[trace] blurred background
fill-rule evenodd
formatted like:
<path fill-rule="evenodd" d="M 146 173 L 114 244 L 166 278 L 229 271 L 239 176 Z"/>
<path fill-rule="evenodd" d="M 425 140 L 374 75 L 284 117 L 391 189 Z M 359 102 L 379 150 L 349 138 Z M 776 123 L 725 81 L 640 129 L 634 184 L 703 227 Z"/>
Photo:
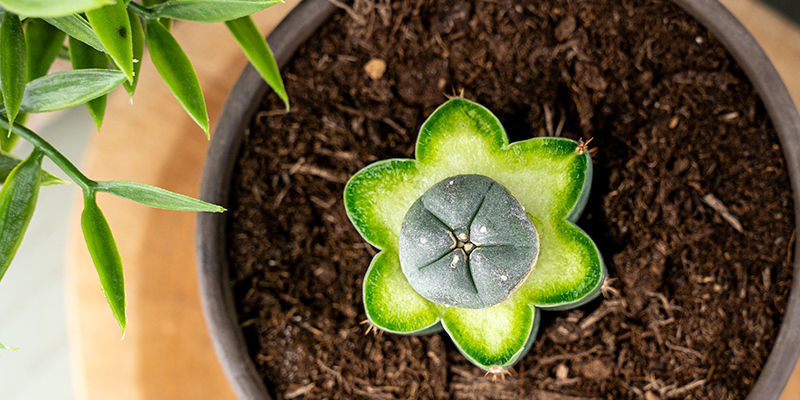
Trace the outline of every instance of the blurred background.
<path fill-rule="evenodd" d="M 129 330 L 123 342 L 102 296 L 79 233 L 79 192 L 71 185 L 43 188 L 38 206 L 22 246 L 0 285 L 0 342 L 20 350 L 0 352 L 0 400 L 57 399 L 203 399 L 234 398 L 216 361 L 202 317 L 195 279 L 193 247 L 194 215 L 141 208 L 117 199 L 99 199 L 116 236 L 125 262 L 129 301 Z M 200 130 L 189 120 L 160 80 L 149 60 L 144 60 L 142 79 L 132 107 L 126 94 L 118 90 L 110 97 L 105 126 L 99 136 L 84 107 L 53 114 L 35 115 L 29 125 L 80 165 L 92 178 L 136 180 L 190 195 L 197 195 L 202 164 L 208 144 Z M 800 0 L 722 0 L 760 42 L 779 70 L 797 103 L 800 97 Z M 246 61 L 223 26 L 201 26 L 197 24 L 177 24 L 174 33 L 193 61 L 206 95 L 212 123 L 217 120 L 226 97 Z M 254 16 L 263 33 L 271 30 L 297 1 L 290 1 Z M 800 369 L 794 375 L 781 400 L 800 400 Z M 20 146 L 16 154 L 27 154 L 29 147 Z M 155 115 L 159 118 L 142 118 L 138 115 Z M 58 171 L 47 162 L 50 171 Z"/>

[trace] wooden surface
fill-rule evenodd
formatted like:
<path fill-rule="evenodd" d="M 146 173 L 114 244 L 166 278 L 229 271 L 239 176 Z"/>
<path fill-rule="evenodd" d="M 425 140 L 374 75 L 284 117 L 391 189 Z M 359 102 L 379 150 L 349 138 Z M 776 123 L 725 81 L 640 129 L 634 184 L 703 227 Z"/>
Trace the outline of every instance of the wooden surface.
<path fill-rule="evenodd" d="M 115 233 L 125 265 L 128 300 L 128 330 L 124 340 L 119 340 L 119 331 L 99 289 L 97 277 L 80 234 L 78 205 L 74 211 L 68 273 L 68 299 L 70 332 L 76 399 L 233 399 L 233 394 L 216 360 L 203 319 L 197 286 L 194 252 L 194 214 L 151 209 L 109 196 L 101 196 L 99 201 Z M 134 106 L 130 106 L 126 94 L 119 90 L 110 99 L 103 133 L 93 138 L 85 165 L 86 174 L 95 179 L 126 179 L 160 186 L 189 195 L 197 195 L 201 168 L 208 144 L 201 131 L 182 110 L 161 81 L 149 60 L 145 58 Z M 205 25 L 184 23 L 175 26 L 174 33 L 193 61 L 205 93 L 212 123 L 217 120 L 224 101 L 246 61 L 222 24 Z M 776 65 L 795 99 L 800 99 L 800 30 L 753 0 L 722 0 L 751 31 Z M 255 19 L 262 30 L 267 33 L 294 4 L 295 0 L 259 13 Z M 798 367 L 780 400 L 800 400 L 800 372 Z"/>

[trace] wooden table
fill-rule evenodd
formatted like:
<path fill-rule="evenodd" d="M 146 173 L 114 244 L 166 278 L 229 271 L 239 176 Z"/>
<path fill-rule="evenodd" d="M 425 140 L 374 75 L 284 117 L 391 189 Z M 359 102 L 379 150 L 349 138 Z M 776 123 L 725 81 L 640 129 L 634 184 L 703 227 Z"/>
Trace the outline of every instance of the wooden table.
<path fill-rule="evenodd" d="M 68 272 L 70 339 L 73 357 L 73 375 L 77 399 L 234 399 L 233 394 L 217 362 L 202 315 L 196 278 L 194 248 L 195 214 L 156 210 L 108 196 L 100 196 L 99 200 L 116 236 L 125 265 L 128 300 L 128 330 L 124 340 L 119 340 L 119 331 L 99 289 L 97 277 L 80 235 L 79 220 L 80 203 L 76 192 Z M 155 185 L 189 195 L 197 195 L 201 170 L 208 143 L 202 132 L 186 115 L 161 81 L 149 60 L 145 58 L 134 107 L 130 105 L 126 94 L 119 90 L 110 99 L 102 134 L 93 138 L 85 165 L 86 172 L 94 179 L 126 179 Z M 207 25 L 184 23 L 175 25 L 174 33 L 193 61 L 205 93 L 212 123 L 218 119 L 223 104 L 246 60 L 222 24 Z M 751 30 L 777 66 L 795 99 L 800 99 L 800 30 L 753 0 L 725 0 L 726 4 Z M 275 6 L 256 15 L 257 24 L 265 32 L 270 31 L 298 0 L 290 0 L 287 4 Z M 780 400 L 800 400 L 800 373 L 798 368 Z"/>

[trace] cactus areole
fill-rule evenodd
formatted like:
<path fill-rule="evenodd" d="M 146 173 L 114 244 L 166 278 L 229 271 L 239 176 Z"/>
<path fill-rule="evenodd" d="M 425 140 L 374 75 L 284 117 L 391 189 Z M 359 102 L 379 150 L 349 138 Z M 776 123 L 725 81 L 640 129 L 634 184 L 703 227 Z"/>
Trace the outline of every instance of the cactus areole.
<path fill-rule="evenodd" d="M 530 273 L 538 255 L 538 236 L 534 226 L 517 200 L 501 185 L 490 178 L 479 175 L 460 175 L 447 178 L 431 187 L 411 206 L 402 224 L 399 241 L 399 254 L 401 267 L 412 288 L 429 300 L 443 305 L 468 308 L 485 308 L 499 303 L 512 294 Z"/>
<path fill-rule="evenodd" d="M 367 318 L 372 328 L 394 333 L 419 335 L 444 330 L 467 359 L 487 372 L 502 373 L 521 359 L 535 339 L 540 317 L 539 310 L 563 310 L 584 304 L 598 295 L 607 272 L 595 243 L 575 223 L 587 200 L 593 167 L 585 145 L 562 137 L 545 137 L 510 143 L 500 121 L 482 105 L 457 97 L 440 106 L 423 124 L 416 142 L 415 159 L 392 159 L 375 162 L 355 174 L 345 186 L 344 199 L 348 217 L 364 239 L 380 250 L 370 262 L 363 284 L 363 300 Z"/>

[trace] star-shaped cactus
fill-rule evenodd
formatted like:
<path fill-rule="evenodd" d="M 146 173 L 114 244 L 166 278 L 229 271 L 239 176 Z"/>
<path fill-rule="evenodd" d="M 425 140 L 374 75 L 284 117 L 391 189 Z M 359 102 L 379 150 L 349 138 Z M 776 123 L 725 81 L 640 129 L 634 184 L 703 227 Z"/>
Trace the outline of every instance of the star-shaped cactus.
<path fill-rule="evenodd" d="M 345 187 L 344 198 L 348 217 L 365 240 L 382 251 L 373 257 L 364 279 L 363 297 L 367 318 L 376 328 L 398 334 L 425 334 L 444 329 L 462 353 L 475 365 L 490 372 L 511 367 L 528 351 L 537 333 L 540 309 L 559 310 L 580 306 L 598 295 L 607 272 L 595 243 L 575 223 L 587 200 L 593 167 L 585 146 L 566 138 L 546 137 L 511 143 L 498 119 L 482 105 L 457 97 L 440 106 L 422 125 L 415 148 L 416 159 L 388 159 L 371 164 L 354 175 Z"/>

